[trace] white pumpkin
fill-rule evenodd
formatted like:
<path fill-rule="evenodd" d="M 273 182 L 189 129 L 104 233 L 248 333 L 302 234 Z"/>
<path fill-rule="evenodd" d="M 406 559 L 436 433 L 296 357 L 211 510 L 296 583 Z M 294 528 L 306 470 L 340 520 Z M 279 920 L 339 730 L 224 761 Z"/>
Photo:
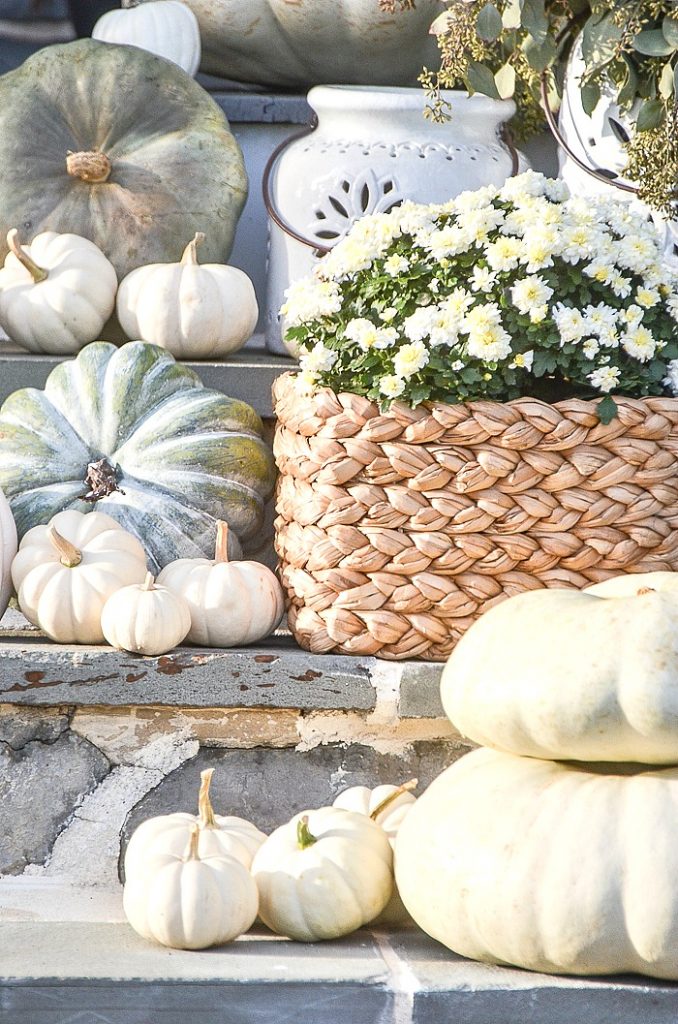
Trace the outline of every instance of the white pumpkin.
<path fill-rule="evenodd" d="M 659 978 L 678 979 L 678 768 L 653 769 L 628 765 L 579 765 L 549 762 L 481 749 L 464 756 L 444 772 L 417 801 L 403 823 L 396 842 L 395 871 L 400 893 L 413 918 L 428 934 L 461 955 L 481 961 L 513 965 L 538 971 L 592 975 L 632 971 Z"/>
<path fill-rule="evenodd" d="M 114 309 L 117 286 L 117 276 L 112 264 L 93 242 L 74 234 L 47 231 L 36 235 L 30 245 L 19 245 L 17 229 L 11 229 L 6 238 L 10 249 L 0 273 L 0 325 L 13 341 L 32 352 L 55 354 L 72 354 L 99 337 L 102 329 Z"/>
<path fill-rule="evenodd" d="M 13 590 L 11 571 L 12 562 L 16 555 L 18 542 L 16 526 L 10 506 L 2 490 L 0 490 L 0 619 L 6 610 Z"/>
<path fill-rule="evenodd" d="M 40 628 L 48 637 L 60 643 L 101 644 L 104 639 L 101 624 L 102 609 L 110 596 L 119 589 L 144 579 L 146 572 L 146 557 L 140 542 L 107 514 L 96 512 L 85 514 L 67 509 L 53 517 L 48 525 L 36 526 L 24 535 L 11 568 L 11 573 L 20 609 L 29 621 Z"/>
<path fill-rule="evenodd" d="M 631 761 L 649 764 L 678 763 L 678 597 L 674 574 L 661 573 L 604 583 L 587 592 L 564 590 L 539 590 L 518 595 L 488 610 L 463 636 L 444 667 L 441 684 L 442 705 L 454 726 L 464 735 L 485 746 L 528 756 L 589 761 Z"/>
<path fill-rule="evenodd" d="M 185 249 L 180 263 L 147 265 L 131 272 L 121 283 L 117 299 L 117 315 L 123 329 L 129 338 L 142 340 L 162 347 L 179 359 L 200 359 L 221 357 L 238 350 L 253 333 L 258 318 L 258 306 L 252 282 L 244 272 L 234 267 L 218 264 L 198 264 L 197 247 L 206 237 L 198 232 Z"/>
<path fill-rule="evenodd" d="M 249 929 L 256 919 L 258 902 L 257 887 L 247 869 L 235 858 L 222 855 L 201 857 L 198 851 L 200 827 L 194 826 L 187 849 L 181 854 L 161 854 L 148 861 L 146 873 L 130 878 L 123 891 L 123 906 L 130 925 L 144 938 L 178 949 L 202 949 L 231 941 Z"/>
<path fill-rule="evenodd" d="M 161 586 L 155 585 L 152 573 L 147 573 L 143 583 L 130 585 L 119 590 L 110 597 L 104 606 L 101 617 L 101 626 L 104 637 L 111 646 L 134 653 L 149 656 L 162 655 L 173 649 L 184 640 L 190 627 L 190 613 L 186 602 L 178 595 Z"/>
<path fill-rule="evenodd" d="M 187 639 L 193 644 L 212 647 L 227 647 L 254 643 L 270 635 L 280 622 L 284 613 L 284 595 L 280 584 L 274 573 L 261 563 L 243 560 L 228 561 L 228 525 L 221 520 L 217 525 L 215 559 L 180 559 L 170 563 L 159 573 L 158 582 L 186 600 L 190 609 L 191 626 Z"/>
<path fill-rule="evenodd" d="M 134 832 L 125 852 L 124 867 L 126 880 L 145 873 L 147 863 L 162 855 L 180 856 L 186 847 L 193 829 L 199 826 L 198 845 L 199 857 L 227 856 L 236 859 L 246 868 L 250 868 L 254 855 L 266 838 L 265 834 L 248 821 L 237 816 L 220 816 L 215 814 L 210 800 L 209 791 L 214 769 L 207 769 L 202 772 L 198 803 L 198 816 L 182 812 L 158 816 L 145 820 Z"/>
<path fill-rule="evenodd" d="M 400 786 L 390 785 L 381 785 L 371 789 L 365 786 L 357 786 L 346 789 L 335 798 L 333 806 L 365 815 L 381 827 L 386 834 L 393 850 L 400 825 L 416 800 L 411 791 L 417 784 L 418 780 L 414 779 Z M 375 925 L 403 925 L 412 923 L 411 918 L 403 904 L 395 884 L 388 904 L 375 920 Z"/>
<path fill-rule="evenodd" d="M 112 10 L 102 15 L 97 21 L 91 34 L 93 39 L 108 43 L 134 45 L 156 55 L 167 59 L 178 65 L 191 76 L 195 76 L 200 64 L 201 52 L 200 32 L 198 22 L 192 10 L 180 0 L 166 0 L 135 6 L 134 0 L 124 0 L 123 7 L 127 10 Z"/>
<path fill-rule="evenodd" d="M 252 873 L 258 885 L 260 901 L 259 914 L 266 925 L 277 933 L 302 941 L 339 938 L 374 920 L 389 902 L 393 886 L 391 846 L 383 830 L 366 816 L 334 807 L 325 807 L 296 815 L 289 823 L 275 830 L 262 845 L 253 860 Z"/>

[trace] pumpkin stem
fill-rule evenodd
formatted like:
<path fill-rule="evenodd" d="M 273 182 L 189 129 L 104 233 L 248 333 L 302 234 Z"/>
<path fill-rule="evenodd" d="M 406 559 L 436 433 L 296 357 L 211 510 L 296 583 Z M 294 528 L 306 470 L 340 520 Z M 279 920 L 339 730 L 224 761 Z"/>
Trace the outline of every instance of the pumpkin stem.
<path fill-rule="evenodd" d="M 637 596 L 641 596 L 650 593 L 655 592 L 655 589 L 650 587 L 641 587 L 637 592 Z"/>
<path fill-rule="evenodd" d="M 371 819 L 375 822 L 381 813 L 385 810 L 396 800 L 403 794 L 412 791 L 418 785 L 418 779 L 414 778 L 404 783 L 395 789 L 380 802 L 369 815 Z"/>
<path fill-rule="evenodd" d="M 78 549 L 69 541 L 60 534 L 53 525 L 49 525 L 47 530 L 47 534 L 51 542 L 61 556 L 60 560 L 62 565 L 68 568 L 75 568 L 82 562 L 82 552 Z"/>
<path fill-rule="evenodd" d="M 311 846 L 317 842 L 317 837 L 314 837 L 310 831 L 309 826 L 309 819 L 308 815 L 304 815 L 299 821 L 297 825 L 297 841 L 300 848 L 305 849 Z"/>
<path fill-rule="evenodd" d="M 218 563 L 226 563 L 229 561 L 228 554 L 228 534 L 229 530 L 228 523 L 224 521 L 217 521 L 217 532 L 215 550 L 215 561 Z"/>
<path fill-rule="evenodd" d="M 141 586 L 141 590 L 148 592 L 154 590 L 154 577 L 151 572 L 147 572 L 144 582 Z"/>
<path fill-rule="evenodd" d="M 192 860 L 199 860 L 199 851 L 200 827 L 196 825 L 191 828 L 189 849 L 187 857 L 185 857 L 184 862 Z"/>
<path fill-rule="evenodd" d="M 106 154 L 95 151 L 85 151 L 75 152 L 67 151 L 66 165 L 68 174 L 89 183 L 102 183 L 108 180 L 112 170 L 112 165 Z"/>
<path fill-rule="evenodd" d="M 216 817 L 210 800 L 209 791 L 214 769 L 207 769 L 201 772 L 201 783 L 199 793 L 198 806 L 200 822 L 200 827 L 205 828 L 213 828 L 217 827 Z"/>
<path fill-rule="evenodd" d="M 198 265 L 197 248 L 198 245 L 203 243 L 206 237 L 203 232 L 197 232 L 192 240 L 189 242 L 184 251 L 181 260 L 181 265 Z"/>
<path fill-rule="evenodd" d="M 10 250 L 19 261 L 31 275 L 35 284 L 40 283 L 48 278 L 49 275 L 47 270 L 37 265 L 31 258 L 26 251 L 18 242 L 18 230 L 14 228 L 7 233 L 7 244 Z"/>

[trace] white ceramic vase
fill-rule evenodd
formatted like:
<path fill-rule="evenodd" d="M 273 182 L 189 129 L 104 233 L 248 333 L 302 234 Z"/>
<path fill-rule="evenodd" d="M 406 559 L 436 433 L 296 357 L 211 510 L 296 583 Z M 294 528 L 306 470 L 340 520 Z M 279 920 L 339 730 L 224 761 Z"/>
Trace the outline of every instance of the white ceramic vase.
<path fill-rule="evenodd" d="M 268 350 L 280 353 L 289 351 L 283 342 L 279 311 L 289 284 L 310 272 L 318 258 L 318 250 L 330 250 L 362 215 L 388 211 L 406 199 L 424 203 L 443 202 L 461 192 L 488 184 L 502 184 L 511 173 L 528 166 L 525 158 L 512 151 L 501 138 L 502 128 L 516 110 L 512 101 L 497 101 L 478 95 L 469 98 L 465 92 L 444 92 L 443 97 L 451 103 L 451 119 L 438 124 L 424 117 L 426 100 L 422 89 L 339 86 L 317 86 L 310 91 L 307 99 L 318 117 L 318 126 L 312 133 L 290 142 L 271 171 L 269 195 L 269 254 L 266 329 Z"/>

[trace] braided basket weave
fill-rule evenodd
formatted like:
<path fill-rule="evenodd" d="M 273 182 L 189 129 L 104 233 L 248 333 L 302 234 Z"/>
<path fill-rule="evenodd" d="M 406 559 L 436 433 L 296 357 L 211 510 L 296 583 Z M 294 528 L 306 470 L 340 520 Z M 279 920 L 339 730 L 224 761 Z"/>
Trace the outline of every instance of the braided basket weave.
<path fill-rule="evenodd" d="M 273 385 L 277 424 L 274 450 L 280 474 L 277 498 L 276 547 L 281 563 L 281 577 L 288 596 L 290 628 L 300 646 L 317 653 L 333 651 L 393 659 L 418 658 L 443 661 L 476 616 L 505 597 L 540 587 L 581 587 L 619 573 L 678 569 L 678 399 L 616 399 L 620 415 L 606 426 L 597 419 L 594 402 L 573 399 L 550 405 L 527 397 L 508 403 L 437 404 L 412 410 L 397 403 L 384 415 L 366 398 L 325 389 L 307 398 L 296 391 L 293 374 L 285 374 Z"/>

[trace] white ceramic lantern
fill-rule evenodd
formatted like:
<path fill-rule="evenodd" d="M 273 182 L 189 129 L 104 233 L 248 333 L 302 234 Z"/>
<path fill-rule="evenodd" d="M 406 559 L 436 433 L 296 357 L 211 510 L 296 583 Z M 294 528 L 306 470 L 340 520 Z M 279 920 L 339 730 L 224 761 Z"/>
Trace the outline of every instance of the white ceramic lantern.
<path fill-rule="evenodd" d="M 463 91 L 442 93 L 452 105 L 450 119 L 439 124 L 425 118 L 426 97 L 421 89 L 338 86 L 319 86 L 311 90 L 307 99 L 318 116 L 318 126 L 312 133 L 296 139 L 284 151 L 264 183 L 269 207 L 269 255 L 267 312 L 267 347 L 274 352 L 287 353 L 279 313 L 289 284 L 309 273 L 321 252 L 333 248 L 363 215 L 387 212 L 407 198 L 422 203 L 444 202 L 462 192 L 488 184 L 501 185 L 510 174 L 528 165 L 503 143 L 500 132 L 516 108 L 511 100 L 497 101 L 478 95 L 469 98 Z"/>

